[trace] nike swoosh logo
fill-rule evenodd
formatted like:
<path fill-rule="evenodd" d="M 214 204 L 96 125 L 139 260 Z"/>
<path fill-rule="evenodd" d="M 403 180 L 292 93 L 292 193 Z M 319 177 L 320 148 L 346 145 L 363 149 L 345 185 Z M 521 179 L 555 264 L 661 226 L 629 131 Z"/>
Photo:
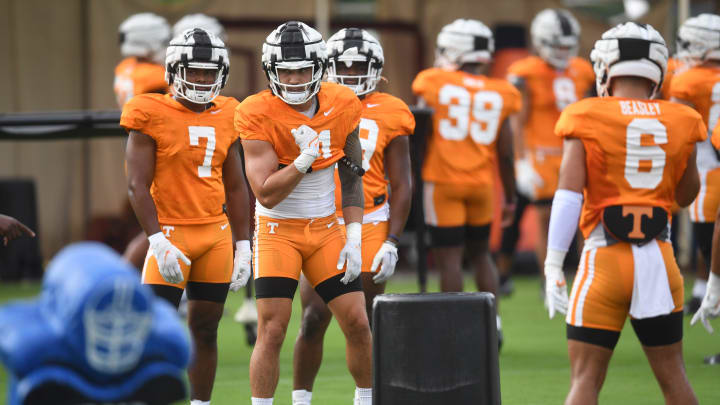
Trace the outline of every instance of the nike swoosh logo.
<path fill-rule="evenodd" d="M 220 226 L 221 230 L 225 230 L 229 224 L 226 223 L 226 224 Z"/>
<path fill-rule="evenodd" d="M 368 108 L 372 108 L 381 105 L 379 104 L 366 104 L 367 109 Z"/>
<path fill-rule="evenodd" d="M 219 110 L 211 111 L 210 110 L 210 114 L 216 114 L 222 111 L 220 108 Z"/>
<path fill-rule="evenodd" d="M 334 224 L 334 222 L 327 224 L 327 228 L 331 228 Z"/>
<path fill-rule="evenodd" d="M 332 107 L 327 111 L 323 113 L 325 115 L 323 116 L 327 116 L 334 110 L 334 106 Z"/>

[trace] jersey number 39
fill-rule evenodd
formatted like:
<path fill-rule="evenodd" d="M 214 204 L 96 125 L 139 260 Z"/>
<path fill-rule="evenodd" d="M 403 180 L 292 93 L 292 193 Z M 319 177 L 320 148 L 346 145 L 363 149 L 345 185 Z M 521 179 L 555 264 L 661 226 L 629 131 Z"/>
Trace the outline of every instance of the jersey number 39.
<path fill-rule="evenodd" d="M 439 93 L 439 103 L 448 106 L 448 115 L 450 119 L 444 118 L 439 121 L 438 128 L 440 135 L 447 140 L 461 141 L 465 139 L 469 133 L 474 142 L 485 145 L 491 144 L 495 139 L 497 135 L 500 117 L 503 106 L 503 98 L 495 91 L 479 91 L 472 94 L 464 87 L 449 84 L 442 87 Z"/>

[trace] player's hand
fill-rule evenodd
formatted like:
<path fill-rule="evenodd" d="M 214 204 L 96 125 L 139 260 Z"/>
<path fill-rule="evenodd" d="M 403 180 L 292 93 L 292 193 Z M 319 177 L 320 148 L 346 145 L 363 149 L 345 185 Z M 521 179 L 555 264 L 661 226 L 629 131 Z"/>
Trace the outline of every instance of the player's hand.
<path fill-rule="evenodd" d="M 690 324 L 693 325 L 699 320 L 701 321 L 706 330 L 710 333 L 714 331 L 709 321 L 710 318 L 717 316 L 720 311 L 720 278 L 711 272 L 708 282 L 705 295 L 698 310 L 692 318 Z"/>
<path fill-rule="evenodd" d="M 344 285 L 355 280 L 361 273 L 362 258 L 361 249 L 362 227 L 361 223 L 353 222 L 346 225 L 347 240 L 345 245 L 341 251 L 337 264 L 337 269 L 340 270 L 345 266 L 346 269 L 344 277 L 340 280 Z"/>
<path fill-rule="evenodd" d="M 312 164 L 319 156 L 319 139 L 317 133 L 311 128 L 306 125 L 302 125 L 297 128 L 291 130 L 293 137 L 301 152 L 294 162 L 295 167 L 302 173 L 307 173 Z"/>
<path fill-rule="evenodd" d="M 231 277 L 230 290 L 234 292 L 245 286 L 247 283 L 251 274 L 251 253 L 249 240 L 236 241 L 236 246 L 233 267 L 233 272 Z"/>
<path fill-rule="evenodd" d="M 545 296 L 549 313 L 549 318 L 552 319 L 555 315 L 556 311 L 566 315 L 568 306 L 568 295 L 566 282 L 562 268 L 562 264 L 550 263 L 546 260 L 544 269 L 545 279 Z"/>
<path fill-rule="evenodd" d="M 167 283 L 178 284 L 184 280 L 183 274 L 178 260 L 182 260 L 188 266 L 192 263 L 186 256 L 167 239 L 161 231 L 148 237 L 150 244 L 150 248 L 157 262 L 160 274 Z"/>
<path fill-rule="evenodd" d="M 297 128 L 290 130 L 296 143 L 300 149 L 301 153 L 310 155 L 315 157 L 319 157 L 319 140 L 318 135 L 315 130 L 306 125 L 302 125 Z"/>
<path fill-rule="evenodd" d="M 536 198 L 536 192 L 537 188 L 542 187 L 544 183 L 543 179 L 535 170 L 528 157 L 516 160 L 515 164 L 516 186 L 519 193 L 532 200 Z"/>
<path fill-rule="evenodd" d="M 8 242 L 12 240 L 21 236 L 26 235 L 31 237 L 35 237 L 35 233 L 33 231 L 16 219 L 10 216 L 0 215 L 0 235 L 3 239 L 3 243 L 6 247 Z"/>
<path fill-rule="evenodd" d="M 389 241 L 385 241 L 374 257 L 370 268 L 371 272 L 376 272 L 380 265 L 380 271 L 373 277 L 373 281 L 377 284 L 385 282 L 394 274 L 395 267 L 398 260 L 397 249 L 396 245 Z"/>

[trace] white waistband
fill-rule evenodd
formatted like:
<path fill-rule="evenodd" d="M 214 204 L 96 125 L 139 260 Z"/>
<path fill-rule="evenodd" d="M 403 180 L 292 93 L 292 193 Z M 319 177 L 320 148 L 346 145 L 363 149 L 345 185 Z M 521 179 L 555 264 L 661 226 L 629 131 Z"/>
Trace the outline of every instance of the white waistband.
<path fill-rule="evenodd" d="M 389 205 L 386 201 L 381 207 L 369 213 L 368 213 L 363 216 L 363 224 L 382 222 L 388 221 L 389 217 Z M 341 225 L 345 223 L 342 217 L 338 217 L 338 220 Z"/>

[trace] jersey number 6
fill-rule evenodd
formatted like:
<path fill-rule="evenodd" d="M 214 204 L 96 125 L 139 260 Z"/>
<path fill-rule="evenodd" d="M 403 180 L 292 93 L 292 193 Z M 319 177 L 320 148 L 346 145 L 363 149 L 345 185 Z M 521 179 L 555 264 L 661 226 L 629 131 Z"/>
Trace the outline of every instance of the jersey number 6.
<path fill-rule="evenodd" d="M 635 118 L 628 124 L 626 134 L 626 149 L 625 178 L 633 189 L 653 189 L 659 185 L 662 179 L 666 161 L 666 153 L 659 145 L 668 144 L 668 138 L 666 128 L 659 120 L 646 118 Z M 642 135 L 651 135 L 654 145 L 643 145 Z M 651 167 L 646 167 L 649 161 Z"/>

